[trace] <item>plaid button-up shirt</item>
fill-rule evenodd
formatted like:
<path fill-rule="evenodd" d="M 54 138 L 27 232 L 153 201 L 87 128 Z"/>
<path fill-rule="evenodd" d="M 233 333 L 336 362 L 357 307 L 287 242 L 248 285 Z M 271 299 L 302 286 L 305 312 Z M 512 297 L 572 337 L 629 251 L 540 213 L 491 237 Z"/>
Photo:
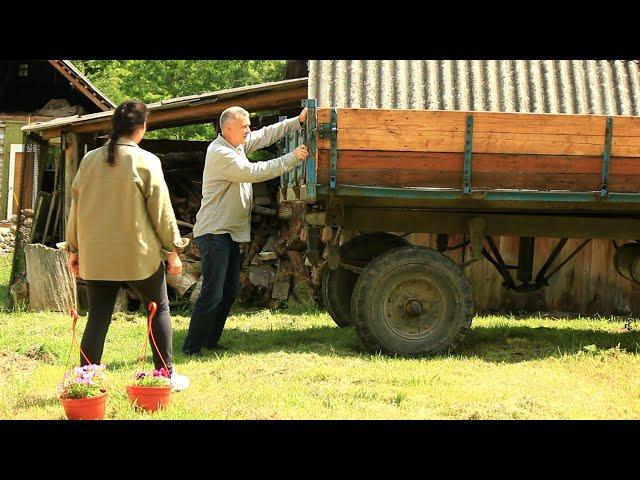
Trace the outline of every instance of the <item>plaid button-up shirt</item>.
<path fill-rule="evenodd" d="M 203 177 L 201 206 L 197 214 L 196 221 L 193 231 L 194 237 L 210 234 L 230 234 L 232 239 L 237 242 L 250 242 L 250 226 L 253 197 L 252 183 L 262 182 L 279 176 L 291 169 L 299 162 L 292 152 L 268 161 L 250 162 L 245 154 L 271 145 L 286 135 L 302 128 L 296 117 L 250 132 L 244 144 L 235 148 L 220 135 L 207 148 Z"/>

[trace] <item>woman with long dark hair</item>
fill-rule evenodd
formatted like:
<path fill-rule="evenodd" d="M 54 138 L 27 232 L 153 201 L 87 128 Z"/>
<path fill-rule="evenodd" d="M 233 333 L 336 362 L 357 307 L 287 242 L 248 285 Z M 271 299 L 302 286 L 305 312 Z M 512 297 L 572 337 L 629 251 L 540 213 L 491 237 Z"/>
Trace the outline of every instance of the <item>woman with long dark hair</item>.
<path fill-rule="evenodd" d="M 172 330 L 166 284 L 165 269 L 171 274 L 178 274 L 183 270 L 179 254 L 189 241 L 181 238 L 158 156 L 138 147 L 146 131 L 147 108 L 142 102 L 128 101 L 116 107 L 112 119 L 112 132 L 106 145 L 89 152 L 83 157 L 72 185 L 72 201 L 66 233 L 66 241 L 61 246 L 69 251 L 69 268 L 73 274 L 86 280 L 89 308 L 88 320 L 81 342 L 82 350 L 92 363 L 100 364 L 106 336 L 112 316 L 119 287 L 124 281 L 140 295 L 145 305 L 152 301 L 157 304 L 158 310 L 152 325 L 152 332 L 162 356 L 160 357 L 152 344 L 153 359 L 156 370 L 168 365 L 174 390 L 182 390 L 188 386 L 188 378 L 177 374 L 173 370 Z M 81 365 L 89 363 L 81 354 Z"/>

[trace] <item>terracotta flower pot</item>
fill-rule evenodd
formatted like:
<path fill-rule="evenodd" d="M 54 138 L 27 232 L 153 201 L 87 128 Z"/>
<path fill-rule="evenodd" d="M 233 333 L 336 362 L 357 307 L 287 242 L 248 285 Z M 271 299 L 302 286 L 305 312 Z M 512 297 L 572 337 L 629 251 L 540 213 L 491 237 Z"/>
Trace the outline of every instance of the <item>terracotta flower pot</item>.
<path fill-rule="evenodd" d="M 103 393 L 97 396 L 75 399 L 60 398 L 61 403 L 69 420 L 103 420 L 105 416 L 106 406 L 107 392 L 103 390 Z"/>
<path fill-rule="evenodd" d="M 159 387 L 155 387 L 132 385 L 128 385 L 127 390 L 128 398 L 132 404 L 150 412 L 153 412 L 161 408 L 165 408 L 169 403 L 171 392 L 171 386 L 169 385 Z"/>

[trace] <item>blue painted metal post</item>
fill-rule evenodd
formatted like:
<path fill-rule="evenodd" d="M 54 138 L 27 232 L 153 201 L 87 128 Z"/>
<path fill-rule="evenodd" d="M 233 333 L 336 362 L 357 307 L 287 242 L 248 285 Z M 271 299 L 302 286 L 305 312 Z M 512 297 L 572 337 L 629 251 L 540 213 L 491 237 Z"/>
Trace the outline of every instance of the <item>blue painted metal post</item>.
<path fill-rule="evenodd" d="M 316 172 L 316 164 L 315 160 L 317 152 L 316 143 L 316 99 L 306 99 L 302 101 L 302 106 L 308 108 L 305 132 L 306 132 L 306 138 L 305 142 L 308 148 L 309 155 L 306 161 L 305 198 L 308 203 L 314 203 L 317 199 L 316 185 L 317 181 Z"/>
<path fill-rule="evenodd" d="M 288 174 L 286 171 L 280 178 L 280 188 L 285 190 L 288 184 Z M 281 155 L 288 153 L 286 145 L 286 138 L 285 138 L 280 141 L 280 145 L 282 146 L 281 151 L 280 150 Z M 278 119 L 279 123 L 287 118 L 284 116 L 280 116 L 279 115 Z"/>
<path fill-rule="evenodd" d="M 297 148 L 299 134 L 296 130 L 290 137 L 290 151 L 296 150 L 294 149 Z M 292 178 L 291 185 L 296 186 L 298 185 L 298 164 L 290 171 L 290 175 Z"/>

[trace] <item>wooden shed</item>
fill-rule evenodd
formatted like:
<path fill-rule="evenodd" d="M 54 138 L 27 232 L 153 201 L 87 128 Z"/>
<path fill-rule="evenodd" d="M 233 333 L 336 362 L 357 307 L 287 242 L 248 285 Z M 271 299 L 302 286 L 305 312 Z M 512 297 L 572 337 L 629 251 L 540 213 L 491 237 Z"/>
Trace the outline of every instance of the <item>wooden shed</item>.
<path fill-rule="evenodd" d="M 31 183 L 26 184 L 25 203 L 20 205 L 19 199 L 22 195 L 20 181 L 24 167 L 23 152 L 24 144 L 22 126 L 75 114 L 93 113 L 107 110 L 116 106 L 67 60 L 35 61 L 31 60 L 0 61 L 0 219 L 8 219 L 21 208 L 32 208 L 37 192 L 33 185 L 33 179 L 38 176 L 38 172 L 32 171 L 28 178 Z"/>
<path fill-rule="evenodd" d="M 21 175 L 22 199 L 32 191 L 38 192 L 34 208 L 36 210 L 28 243 L 38 243 L 51 246 L 64 239 L 67 219 L 71 203 L 71 185 L 81 160 L 86 152 L 102 145 L 110 132 L 113 109 L 103 112 L 71 116 L 35 123 L 21 127 L 25 137 L 25 168 L 37 175 Z M 290 116 L 300 114 L 302 100 L 307 95 L 307 78 L 300 78 L 241 87 L 170 99 L 148 104 L 147 130 L 151 131 L 165 128 L 208 123 L 216 124 L 221 113 L 230 106 L 239 105 L 253 114 L 252 122 L 256 128 L 278 121 L 278 116 Z M 189 165 L 189 170 L 201 181 L 204 164 L 204 153 L 209 142 L 188 141 L 164 139 L 144 139 L 140 145 L 145 149 L 161 156 L 169 153 L 176 154 L 173 171 L 182 169 L 191 152 L 199 156 L 199 163 Z M 25 235 L 19 227 L 11 279 L 11 285 L 25 272 L 24 246 Z M 53 144 L 60 144 L 60 153 L 54 156 L 55 179 L 46 187 L 37 173 L 41 170 L 49 150 Z M 196 195 L 187 193 L 191 204 L 200 202 Z"/>

